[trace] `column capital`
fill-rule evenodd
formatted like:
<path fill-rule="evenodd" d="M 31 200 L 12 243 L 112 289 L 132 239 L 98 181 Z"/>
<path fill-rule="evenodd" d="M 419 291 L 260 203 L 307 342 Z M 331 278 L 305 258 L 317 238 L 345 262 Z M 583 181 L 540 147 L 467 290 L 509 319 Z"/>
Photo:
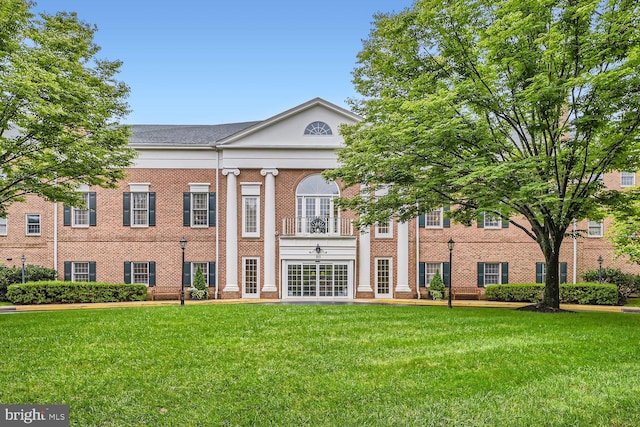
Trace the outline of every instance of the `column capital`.
<path fill-rule="evenodd" d="M 235 169 L 229 168 L 224 168 L 226 169 L 222 169 L 222 173 L 225 177 L 226 176 L 230 174 L 234 174 L 232 175 L 237 176 L 240 174 L 240 170 L 236 168 Z"/>
<path fill-rule="evenodd" d="M 277 168 L 265 168 L 260 171 L 260 172 L 262 176 L 266 176 L 268 174 L 272 174 L 274 177 L 278 175 L 279 171 Z"/>

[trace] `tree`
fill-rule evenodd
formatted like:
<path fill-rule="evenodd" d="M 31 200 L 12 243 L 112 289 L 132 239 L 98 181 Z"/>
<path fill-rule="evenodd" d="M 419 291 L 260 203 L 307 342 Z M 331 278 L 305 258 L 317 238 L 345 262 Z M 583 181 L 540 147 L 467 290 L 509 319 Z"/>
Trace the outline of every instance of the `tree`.
<path fill-rule="evenodd" d="M 402 222 L 441 206 L 451 206 L 450 217 L 467 225 L 483 211 L 509 221 L 538 243 L 546 261 L 546 280 L 543 306 L 559 309 L 559 249 L 573 220 L 602 218 L 602 208 L 616 201 L 617 194 L 605 188 L 599 177 L 612 170 L 636 170 L 639 161 L 640 51 L 640 2 L 628 0 L 593 1 L 581 0 L 418 0 L 414 7 L 397 14 L 377 15 L 369 39 L 365 41 L 354 74 L 354 83 L 362 99 L 352 101 L 354 111 L 365 117 L 361 123 L 341 128 L 346 147 L 338 152 L 340 167 L 325 173 L 325 179 L 340 179 L 345 187 L 360 185 L 363 190 L 356 197 L 340 199 L 343 207 L 355 210 L 362 224 L 372 224 L 395 215 Z M 387 187 L 386 195 L 374 190 Z"/>
<path fill-rule="evenodd" d="M 75 13 L 42 14 L 37 17 L 30 12 L 33 3 L 25 0 L 3 0 L 0 5 L 0 216 L 5 216 L 7 207 L 14 202 L 23 201 L 26 194 L 34 194 L 51 201 L 61 201 L 76 206 L 82 206 L 80 195 L 75 191 L 79 184 L 113 187 L 124 176 L 123 168 L 129 165 L 135 152 L 127 146 L 130 130 L 118 123 L 129 111 L 125 101 L 129 91 L 128 86 L 115 79 L 122 62 L 102 60 L 95 57 L 100 48 L 92 41 L 97 27 L 79 21 Z"/>
<path fill-rule="evenodd" d="M 640 197 L 638 197 L 639 189 L 635 188 L 625 193 L 626 200 L 620 202 L 613 206 L 610 211 L 614 218 L 614 220 L 607 234 L 613 243 L 615 256 L 627 256 L 630 263 L 640 264 Z"/>

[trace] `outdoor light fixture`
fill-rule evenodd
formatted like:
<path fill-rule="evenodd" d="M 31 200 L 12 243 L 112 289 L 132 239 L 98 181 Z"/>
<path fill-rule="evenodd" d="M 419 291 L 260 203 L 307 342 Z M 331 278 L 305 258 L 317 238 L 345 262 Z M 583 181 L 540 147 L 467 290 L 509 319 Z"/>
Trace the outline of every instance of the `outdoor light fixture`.
<path fill-rule="evenodd" d="M 602 282 L 602 265 L 604 260 L 603 259 L 601 255 L 600 255 L 597 260 L 599 265 L 599 276 L 598 274 L 599 280 L 600 285 Z"/>
<path fill-rule="evenodd" d="M 182 252 L 182 278 L 181 283 L 180 302 L 181 306 L 184 306 L 184 301 L 185 295 L 184 291 L 185 271 L 185 250 L 187 245 L 187 241 L 185 237 L 184 237 L 179 241 Z"/>
<path fill-rule="evenodd" d="M 315 248 L 315 252 L 318 254 L 319 254 L 323 251 L 322 250 L 319 244 L 317 244 Z"/>
<path fill-rule="evenodd" d="M 452 277 L 453 273 L 452 264 L 452 252 L 454 248 L 455 242 L 451 237 L 448 242 L 448 247 L 450 255 L 449 258 L 449 282 L 448 303 L 448 308 L 452 308 Z"/>
<path fill-rule="evenodd" d="M 20 259 L 21 259 L 22 263 L 22 283 L 25 283 L 25 268 L 26 256 L 23 254 Z"/>

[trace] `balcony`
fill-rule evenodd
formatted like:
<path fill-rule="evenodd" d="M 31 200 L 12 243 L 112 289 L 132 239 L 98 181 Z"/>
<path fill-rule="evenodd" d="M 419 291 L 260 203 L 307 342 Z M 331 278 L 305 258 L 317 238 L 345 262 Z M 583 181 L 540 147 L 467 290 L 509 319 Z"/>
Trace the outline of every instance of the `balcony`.
<path fill-rule="evenodd" d="M 281 236 L 336 236 L 340 237 L 345 236 L 354 236 L 354 230 L 353 225 L 350 219 L 318 216 L 306 217 L 283 218 L 282 229 Z"/>

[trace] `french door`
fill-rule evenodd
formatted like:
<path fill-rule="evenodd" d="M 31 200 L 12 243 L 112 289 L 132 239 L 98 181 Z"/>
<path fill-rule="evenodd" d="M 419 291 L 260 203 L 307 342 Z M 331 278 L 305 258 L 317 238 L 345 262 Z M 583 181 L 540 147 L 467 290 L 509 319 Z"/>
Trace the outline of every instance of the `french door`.
<path fill-rule="evenodd" d="M 349 297 L 349 267 L 347 263 L 291 263 L 287 265 L 287 286 L 286 293 L 287 297 L 308 297 L 312 298 Z"/>

